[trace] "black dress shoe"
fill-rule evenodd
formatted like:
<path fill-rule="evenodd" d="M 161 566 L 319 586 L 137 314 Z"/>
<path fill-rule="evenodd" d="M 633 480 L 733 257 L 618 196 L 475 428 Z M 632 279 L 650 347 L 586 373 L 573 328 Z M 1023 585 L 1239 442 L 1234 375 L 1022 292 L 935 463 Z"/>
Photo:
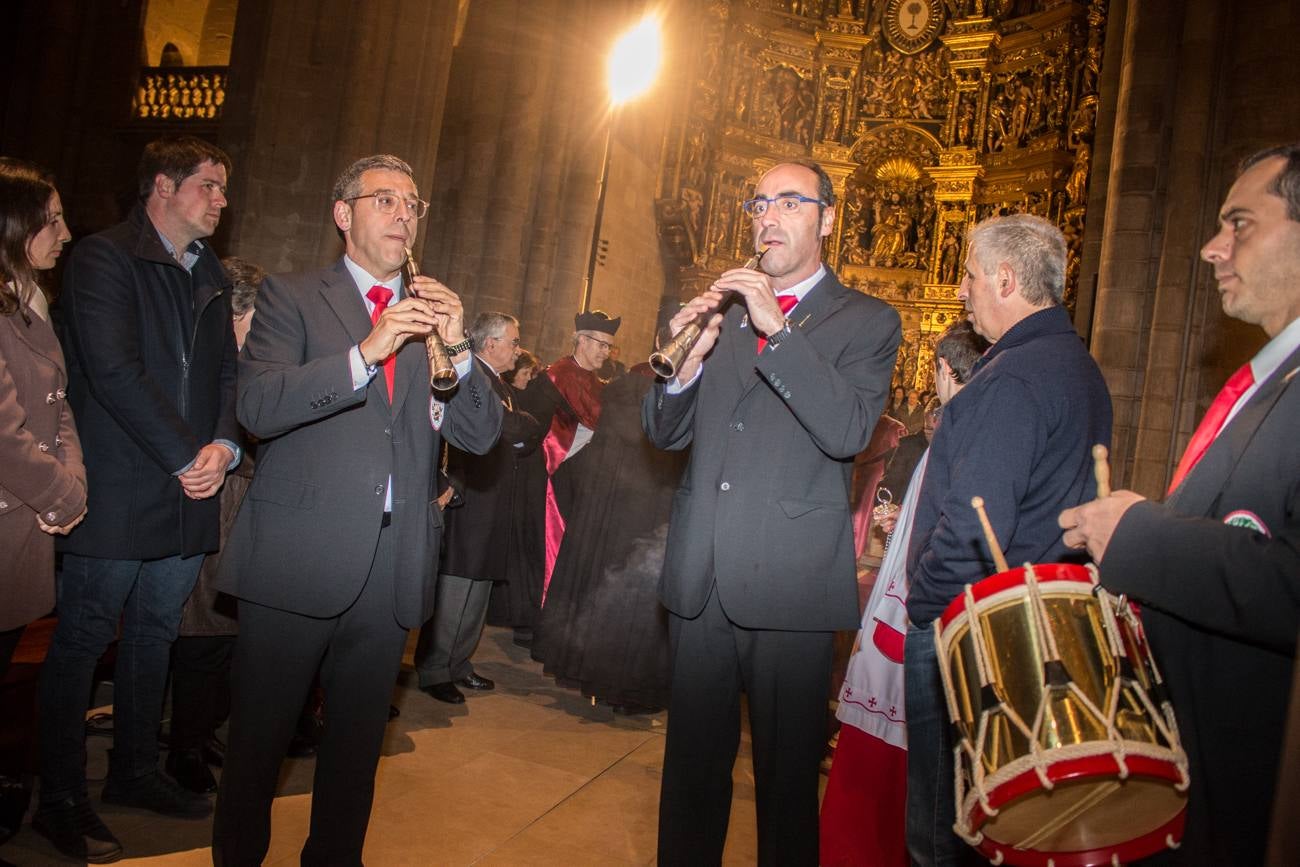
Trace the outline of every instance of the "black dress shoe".
<path fill-rule="evenodd" d="M 0 845 L 12 838 L 20 829 L 31 799 L 31 790 L 20 777 L 0 776 Z"/>
<path fill-rule="evenodd" d="M 217 791 L 217 783 L 203 756 L 203 751 L 198 748 L 170 750 L 165 765 L 168 774 L 183 788 L 197 794 L 208 794 Z"/>
<path fill-rule="evenodd" d="M 464 696 L 453 682 L 445 682 L 424 687 L 420 687 L 422 691 L 440 701 L 451 704 L 462 704 L 465 700 Z"/>
<path fill-rule="evenodd" d="M 135 780 L 119 781 L 111 778 L 105 783 L 102 793 L 102 800 L 106 803 L 143 809 L 163 815 L 177 818 L 198 819 L 205 818 L 212 813 L 212 803 L 206 796 L 189 791 L 161 774 L 155 772 Z"/>
<path fill-rule="evenodd" d="M 70 858 L 96 864 L 114 862 L 122 857 L 123 851 L 120 843 L 99 818 L 87 799 L 69 798 L 55 804 L 48 805 L 42 804 L 33 818 L 32 825 L 35 830 L 49 840 L 57 850 Z"/>
<path fill-rule="evenodd" d="M 483 677 L 472 671 L 471 673 L 458 681 L 460 685 L 470 689 L 483 691 L 495 689 L 495 683 L 490 679 Z"/>

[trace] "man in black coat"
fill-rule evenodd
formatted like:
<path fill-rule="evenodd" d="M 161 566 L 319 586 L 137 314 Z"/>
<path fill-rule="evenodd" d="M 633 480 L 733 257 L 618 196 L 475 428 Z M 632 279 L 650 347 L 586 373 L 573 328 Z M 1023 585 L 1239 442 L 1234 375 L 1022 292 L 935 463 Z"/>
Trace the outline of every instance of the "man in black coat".
<path fill-rule="evenodd" d="M 1221 209 L 1219 230 L 1202 248 L 1201 257 L 1213 266 L 1225 315 L 1261 327 L 1269 339 L 1217 397 L 1185 451 L 1164 504 L 1124 490 L 1059 515 L 1066 545 L 1086 548 L 1099 565 L 1102 585 L 1140 601 L 1147 636 L 1169 691 L 1190 768 L 1189 800 L 1182 846 L 1161 862 L 1185 865 L 1264 864 L 1271 806 L 1279 770 L 1285 767 L 1282 749 L 1300 619 L 1300 368 L 1300 142 L 1259 152 L 1246 160 Z"/>
<path fill-rule="evenodd" d="M 266 278 L 239 365 L 238 419 L 259 442 L 257 472 L 231 531 L 215 584 L 239 600 L 229 737 L 214 819 L 213 854 L 216 865 L 261 865 L 269 846 L 271 809 L 280 766 L 316 672 L 325 691 L 324 728 L 317 754 L 309 837 L 300 856 L 302 864 L 360 865 L 389 704 L 408 633 L 432 615 L 442 520 L 437 488 L 437 462 L 443 439 L 468 451 L 484 453 L 497 441 L 503 412 L 483 370 L 472 365 L 458 296 L 427 275 L 406 282 L 402 269 L 428 204 L 420 199 L 410 166 L 393 155 L 376 155 L 357 160 L 335 181 L 332 216 L 346 246 L 342 260 L 320 270 Z M 436 326 L 460 378 L 454 390 L 432 395 L 425 337 Z"/>
<path fill-rule="evenodd" d="M 231 322 L 230 281 L 206 239 L 215 231 L 223 208 L 230 160 L 219 148 L 191 136 L 160 139 L 147 145 L 138 170 L 139 202 L 126 222 L 82 240 L 70 257 L 63 293 L 72 405 L 85 453 L 89 500 L 86 521 L 59 544 L 65 558 L 59 579 L 58 624 L 41 676 L 41 803 L 33 824 L 65 854 L 93 861 L 115 858 L 122 849 L 88 804 L 85 775 L 84 724 L 94 667 L 122 623 L 114 681 L 114 744 L 103 801 L 197 819 L 211 811 L 209 800 L 185 791 L 157 772 L 157 741 L 171 644 L 204 555 L 218 547 L 219 502 L 214 496 L 240 456 L 234 406 L 236 352 Z"/>
<path fill-rule="evenodd" d="M 483 630 L 493 580 L 505 579 L 512 517 L 516 458 L 536 448 L 542 433 L 535 418 L 515 406 L 516 392 L 501 376 L 512 369 L 519 352 L 520 332 L 517 318 L 500 312 L 482 312 L 475 319 L 469 331 L 476 366 L 482 370 L 503 408 L 502 434 L 495 446 L 482 456 L 449 446 L 446 474 L 460 502 L 445 513 L 445 538 L 433 616 L 421 629 L 414 659 L 421 689 L 440 701 L 458 704 L 466 699 L 457 684 L 473 690 L 493 690 L 495 682 L 474 672 L 470 659 Z"/>
<path fill-rule="evenodd" d="M 689 465 L 674 499 L 659 598 L 668 610 L 673 670 L 659 821 L 660 864 L 715 864 L 721 861 L 730 811 L 732 771 L 740 736 L 741 691 L 749 697 L 761 865 L 817 864 L 819 766 L 825 742 L 833 631 L 857 626 L 859 615 L 848 492 L 854 457 L 866 446 L 887 396 L 900 336 L 900 317 L 885 303 L 844 287 L 821 262 L 822 241 L 835 227 L 834 188 L 824 170 L 812 163 L 784 163 L 765 173 L 748 203 L 755 249 L 767 248 L 759 270 L 730 269 L 670 321 L 674 334 L 697 316 L 716 310 L 728 290 L 739 296 L 725 315 L 716 314 L 672 381 L 656 383 L 643 404 L 643 425 L 653 444 L 663 449 L 692 448 Z"/>
<path fill-rule="evenodd" d="M 951 829 L 955 820 L 953 763 L 948 714 L 941 683 L 932 622 L 968 584 L 978 582 L 995 571 L 971 497 L 983 497 L 991 525 L 1009 563 L 1051 563 L 1071 559 L 1055 525 L 1058 512 L 1095 496 L 1091 447 L 1110 442 L 1111 404 L 1102 375 L 1074 329 L 1063 303 L 1067 246 L 1060 230 L 1044 219 L 1024 214 L 985 220 L 969 232 L 967 261 L 958 297 L 966 303 L 974 330 L 993 344 L 975 364 L 968 385 L 944 406 L 942 422 L 935 431 L 914 519 L 907 560 L 909 627 L 905 642 L 904 679 L 908 726 L 907 844 L 913 863 L 925 867 L 963 863 L 975 854 Z"/>

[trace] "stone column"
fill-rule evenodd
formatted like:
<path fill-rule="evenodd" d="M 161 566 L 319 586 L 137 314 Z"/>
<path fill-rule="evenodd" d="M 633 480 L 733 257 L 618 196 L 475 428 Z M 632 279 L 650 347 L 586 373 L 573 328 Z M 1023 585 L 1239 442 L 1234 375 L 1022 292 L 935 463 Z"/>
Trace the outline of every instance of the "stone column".
<path fill-rule="evenodd" d="M 229 250 L 274 272 L 325 265 L 343 249 L 332 222 L 330 188 L 338 173 L 356 158 L 375 153 L 394 153 L 412 164 L 420 190 L 426 198 L 432 186 L 458 7 L 450 0 L 422 3 L 381 0 L 358 4 L 343 0 L 269 0 L 240 4 L 232 53 L 228 104 L 220 139 L 235 161 L 231 189 Z M 417 245 L 429 238 L 426 224 Z"/>
<path fill-rule="evenodd" d="M 1215 229 L 1217 211 L 1240 157 L 1258 148 L 1297 138 L 1293 119 L 1300 114 L 1300 92 L 1281 71 L 1295 68 L 1300 56 L 1300 41 L 1277 36 L 1298 33 L 1295 4 L 1274 0 L 1245 7 L 1224 5 L 1210 0 L 1187 0 L 1157 4 L 1128 4 L 1091 347 L 1110 385 L 1116 415 L 1112 459 L 1116 482 L 1152 497 L 1162 496 L 1173 467 L 1207 406 L 1230 372 L 1253 355 L 1266 339 L 1261 330 L 1226 318 L 1221 311 L 1210 268 L 1199 261 L 1199 248 Z"/>

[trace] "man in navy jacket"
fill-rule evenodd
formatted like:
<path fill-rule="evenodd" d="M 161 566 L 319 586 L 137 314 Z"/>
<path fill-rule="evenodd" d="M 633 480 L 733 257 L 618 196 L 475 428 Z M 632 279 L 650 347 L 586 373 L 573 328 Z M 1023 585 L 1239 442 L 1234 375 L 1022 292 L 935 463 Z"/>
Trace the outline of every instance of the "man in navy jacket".
<path fill-rule="evenodd" d="M 219 501 L 214 497 L 240 456 L 234 407 L 236 363 L 228 277 L 206 239 L 215 232 L 223 208 L 230 161 L 223 151 L 200 139 L 183 136 L 159 139 L 146 146 L 138 171 L 139 202 L 125 222 L 81 241 L 70 257 L 63 293 L 71 402 L 84 449 L 89 500 L 86 520 L 58 545 L 64 556 L 58 591 L 58 625 L 41 675 L 41 803 L 33 825 L 67 855 L 96 862 L 120 856 L 121 846 L 88 805 L 85 774 L 84 723 L 95 664 L 122 624 L 114 681 L 114 743 L 103 800 L 169 815 L 200 819 L 212 811 L 208 799 L 185 791 L 157 772 L 157 740 L 171 645 L 205 553 L 218 549 Z"/>
<path fill-rule="evenodd" d="M 969 385 L 945 407 L 944 420 L 935 433 L 908 554 L 908 573 L 912 580 L 907 609 L 912 623 L 904 645 L 909 744 L 907 838 L 914 864 L 957 864 L 974 854 L 952 831 L 954 778 L 947 714 L 935 652 L 932 622 L 965 587 L 994 573 L 993 561 L 970 499 L 983 497 L 991 524 L 1009 563 L 1058 563 L 1074 553 L 1062 543 L 1055 519 L 1061 510 L 1095 497 L 1091 446 L 1111 440 L 1111 404 L 1104 381 L 1061 305 L 1067 249 L 1061 232 L 1046 220 L 1025 214 L 984 221 L 971 231 L 959 298 L 965 301 L 974 329 L 994 344 L 976 364 Z"/>

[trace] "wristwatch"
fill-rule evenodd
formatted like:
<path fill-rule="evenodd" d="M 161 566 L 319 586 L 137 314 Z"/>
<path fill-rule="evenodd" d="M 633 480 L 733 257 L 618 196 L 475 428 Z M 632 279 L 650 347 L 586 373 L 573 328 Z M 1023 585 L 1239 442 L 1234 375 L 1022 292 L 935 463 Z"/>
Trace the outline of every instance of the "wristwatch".
<path fill-rule="evenodd" d="M 767 345 L 773 348 L 777 347 L 785 339 L 792 333 L 790 322 L 788 318 L 786 318 L 782 327 L 771 334 L 767 335 Z"/>
<path fill-rule="evenodd" d="M 459 342 L 454 344 L 448 344 L 446 348 L 448 355 L 453 357 L 471 349 L 472 343 L 468 337 Z"/>

